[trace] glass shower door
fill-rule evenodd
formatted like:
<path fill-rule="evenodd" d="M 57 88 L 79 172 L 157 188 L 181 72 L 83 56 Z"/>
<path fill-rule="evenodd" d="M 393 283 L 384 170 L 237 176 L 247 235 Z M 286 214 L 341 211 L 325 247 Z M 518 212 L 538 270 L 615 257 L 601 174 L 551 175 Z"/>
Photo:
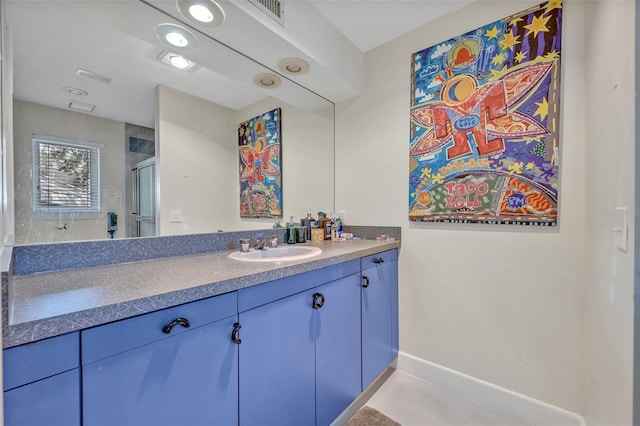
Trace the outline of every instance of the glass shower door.
<path fill-rule="evenodd" d="M 136 220 L 136 236 L 141 237 L 156 236 L 156 217 L 155 194 L 155 157 L 139 163 L 133 168 L 134 201 Z"/>

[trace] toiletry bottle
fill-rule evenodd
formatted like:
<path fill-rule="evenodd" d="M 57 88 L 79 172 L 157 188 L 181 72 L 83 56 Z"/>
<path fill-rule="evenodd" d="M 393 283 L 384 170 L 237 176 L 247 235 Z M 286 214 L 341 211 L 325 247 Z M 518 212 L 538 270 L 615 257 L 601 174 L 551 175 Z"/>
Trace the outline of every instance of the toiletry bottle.
<path fill-rule="evenodd" d="M 293 216 L 290 216 L 290 221 L 287 228 L 288 234 L 287 244 L 295 244 L 296 242 L 296 235 L 295 224 L 293 220 Z"/>
<path fill-rule="evenodd" d="M 305 227 L 306 229 L 306 240 L 311 240 L 311 228 L 314 223 L 315 223 L 315 219 L 311 216 L 311 214 L 310 210 L 309 210 L 306 218 L 301 219 L 301 225 Z"/>

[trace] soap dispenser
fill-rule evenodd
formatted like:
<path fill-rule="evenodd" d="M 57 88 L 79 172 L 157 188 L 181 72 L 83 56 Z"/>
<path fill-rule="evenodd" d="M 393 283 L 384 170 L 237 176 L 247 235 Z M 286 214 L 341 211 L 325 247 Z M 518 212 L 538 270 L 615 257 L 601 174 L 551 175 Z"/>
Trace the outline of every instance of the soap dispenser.
<path fill-rule="evenodd" d="M 295 244 L 296 242 L 295 228 L 295 224 L 293 220 L 293 216 L 290 216 L 290 221 L 287 228 L 287 244 Z"/>
<path fill-rule="evenodd" d="M 310 241 L 312 239 L 311 236 L 311 230 L 312 224 L 315 224 L 315 219 L 313 218 L 309 209 L 308 213 L 306 218 L 301 219 L 301 225 L 306 228 L 306 240 Z"/>

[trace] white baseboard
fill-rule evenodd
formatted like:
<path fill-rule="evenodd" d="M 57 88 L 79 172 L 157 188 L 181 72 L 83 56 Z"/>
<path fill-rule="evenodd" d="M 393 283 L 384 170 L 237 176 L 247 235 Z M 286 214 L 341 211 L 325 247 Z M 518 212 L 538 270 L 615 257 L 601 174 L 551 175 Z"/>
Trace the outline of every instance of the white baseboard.
<path fill-rule="evenodd" d="M 552 405 L 501 387 L 428 361 L 416 357 L 400 351 L 398 358 L 397 369 L 431 383 L 447 389 L 464 398 L 521 419 L 537 426 L 586 426 L 584 418 L 576 414 Z"/>

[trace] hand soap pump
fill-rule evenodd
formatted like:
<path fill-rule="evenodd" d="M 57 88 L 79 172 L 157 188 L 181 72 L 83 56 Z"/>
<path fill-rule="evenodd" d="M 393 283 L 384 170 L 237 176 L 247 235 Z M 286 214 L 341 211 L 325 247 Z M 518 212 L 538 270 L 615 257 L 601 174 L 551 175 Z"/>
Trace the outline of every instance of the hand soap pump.
<path fill-rule="evenodd" d="M 295 244 L 296 242 L 295 229 L 295 225 L 293 220 L 293 216 L 290 216 L 290 221 L 287 228 L 288 237 L 287 240 L 287 244 Z"/>
<path fill-rule="evenodd" d="M 311 236 L 311 230 L 312 224 L 315 224 L 315 220 L 312 216 L 310 210 L 309 210 L 306 218 L 301 219 L 301 225 L 306 228 L 306 240 L 310 241 L 312 239 Z"/>

